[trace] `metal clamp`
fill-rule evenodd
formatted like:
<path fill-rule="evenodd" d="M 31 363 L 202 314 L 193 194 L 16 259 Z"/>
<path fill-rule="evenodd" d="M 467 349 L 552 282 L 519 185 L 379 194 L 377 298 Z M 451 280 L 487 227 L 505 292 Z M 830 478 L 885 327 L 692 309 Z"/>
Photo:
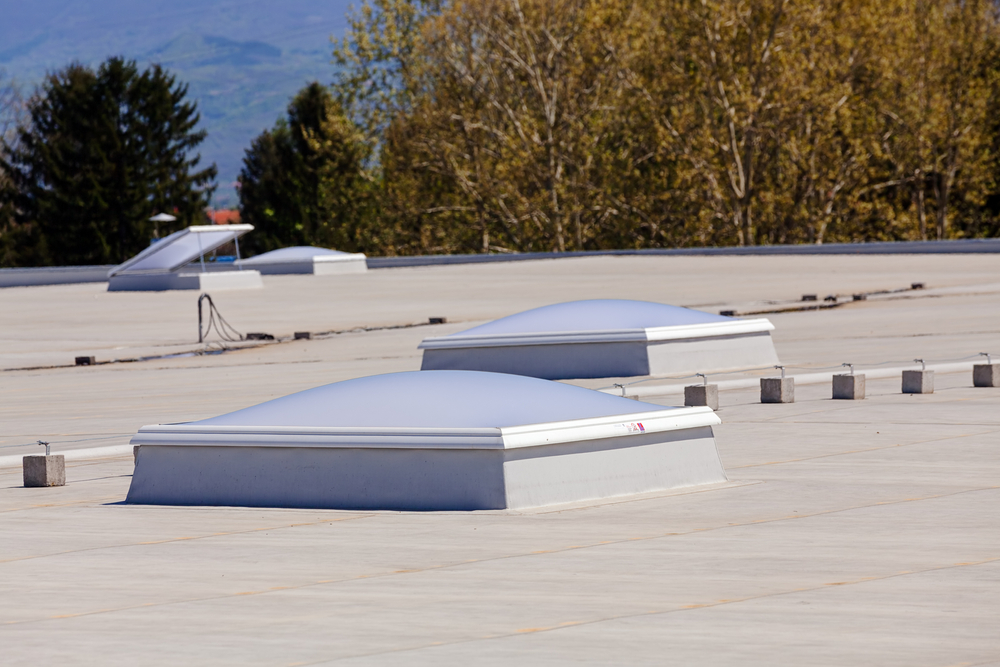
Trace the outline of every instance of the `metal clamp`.
<path fill-rule="evenodd" d="M 776 369 L 780 369 L 781 371 L 781 378 L 785 380 L 785 367 L 781 365 L 775 365 L 774 368 Z"/>
<path fill-rule="evenodd" d="M 842 366 L 849 367 L 849 373 L 852 377 L 854 374 L 854 367 L 852 363 L 843 363 Z"/>
<path fill-rule="evenodd" d="M 978 354 L 981 356 L 985 356 L 987 360 L 987 364 L 992 364 L 991 360 L 991 356 L 990 353 L 986 352 L 982 352 Z"/>
<path fill-rule="evenodd" d="M 914 362 L 919 362 L 921 365 L 921 370 L 924 371 L 926 370 L 926 365 L 923 359 L 914 359 Z"/>
<path fill-rule="evenodd" d="M 50 443 L 39 440 L 38 439 L 37 444 L 45 447 L 45 455 L 48 456 L 50 455 Z"/>
<path fill-rule="evenodd" d="M 708 382 L 707 381 L 707 375 L 702 373 L 696 373 L 695 375 L 703 378 L 703 386 L 707 386 Z"/>

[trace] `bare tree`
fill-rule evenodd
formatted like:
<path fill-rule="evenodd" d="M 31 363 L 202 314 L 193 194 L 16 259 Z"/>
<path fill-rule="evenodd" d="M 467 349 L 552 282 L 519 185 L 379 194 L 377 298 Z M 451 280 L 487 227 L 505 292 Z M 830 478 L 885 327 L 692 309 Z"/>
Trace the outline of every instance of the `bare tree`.
<path fill-rule="evenodd" d="M 997 57 L 997 8 L 993 3 L 981 0 L 956 3 L 925 0 L 907 5 L 890 32 L 895 39 L 887 69 L 887 85 L 880 101 L 893 135 L 886 145 L 902 181 L 911 185 L 921 238 L 927 239 L 927 192 L 933 197 L 935 233 L 938 240 L 949 236 L 949 213 L 956 183 L 961 180 L 969 196 L 982 198 L 991 181 L 990 142 L 990 90 L 997 84 L 990 80 L 989 69 Z"/>

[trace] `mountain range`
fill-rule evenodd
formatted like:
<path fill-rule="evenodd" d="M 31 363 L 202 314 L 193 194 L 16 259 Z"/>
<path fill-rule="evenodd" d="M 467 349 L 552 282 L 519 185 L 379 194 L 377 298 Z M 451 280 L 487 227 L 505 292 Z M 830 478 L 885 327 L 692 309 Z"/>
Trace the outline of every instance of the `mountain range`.
<path fill-rule="evenodd" d="M 331 39 L 342 36 L 351 2 L 347 0 L 148 0 L 0 0 L 0 66 L 30 93 L 46 74 L 76 61 L 95 67 L 112 55 L 136 60 L 142 67 L 157 62 L 189 86 L 188 97 L 198 103 L 202 127 L 209 134 L 200 149 L 203 162 L 214 163 L 219 167 L 218 186 L 213 202 L 218 208 L 236 204 L 234 184 L 250 141 L 282 116 L 292 95 L 310 81 L 330 82 L 334 74 Z"/>

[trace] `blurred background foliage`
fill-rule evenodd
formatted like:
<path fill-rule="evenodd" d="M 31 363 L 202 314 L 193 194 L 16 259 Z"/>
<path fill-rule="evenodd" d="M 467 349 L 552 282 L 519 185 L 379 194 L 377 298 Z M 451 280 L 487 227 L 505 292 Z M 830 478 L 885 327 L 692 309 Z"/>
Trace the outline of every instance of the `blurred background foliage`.
<path fill-rule="evenodd" d="M 384 254 L 488 252 L 938 239 L 998 234 L 998 23 L 995 3 L 975 0 L 739 0 L 460 0 L 446 4 L 396 0 L 373 0 L 356 14 L 334 55 L 342 68 L 333 89 L 377 157 L 366 165 L 378 187 L 379 237 L 364 249 Z"/>
<path fill-rule="evenodd" d="M 254 253 L 288 245 L 318 245 L 385 255 L 913 240 L 995 236 L 1000 232 L 1000 35 L 996 5 L 988 0 L 483 0 L 369 0 L 347 18 L 348 28 L 333 50 L 332 85 L 308 84 L 291 100 L 286 115 L 247 147 L 238 183 L 241 218 L 257 227 L 246 242 Z M 0 198 L 0 225 L 21 215 L 10 196 Z M 0 189 L 13 190 L 8 173 Z"/>

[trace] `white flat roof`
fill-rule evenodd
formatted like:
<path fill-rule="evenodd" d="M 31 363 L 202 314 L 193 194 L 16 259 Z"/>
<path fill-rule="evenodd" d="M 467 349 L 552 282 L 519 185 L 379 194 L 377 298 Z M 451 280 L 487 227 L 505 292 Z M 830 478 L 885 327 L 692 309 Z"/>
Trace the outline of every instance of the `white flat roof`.
<path fill-rule="evenodd" d="M 66 453 L 67 487 L 23 489 L 20 457 L 3 470 L 0 519 L 5 663 L 175 663 L 179 648 L 206 663 L 436 663 L 662 664 L 667 650 L 672 661 L 707 665 L 984 663 L 996 659 L 1000 538 L 997 439 L 1000 421 L 1000 389 L 972 387 L 971 371 L 935 375 L 935 394 L 902 396 L 899 377 L 868 380 L 868 397 L 859 401 L 832 401 L 829 382 L 797 386 L 795 404 L 759 404 L 759 386 L 720 390 L 724 426 L 713 429 L 731 483 L 570 509 L 517 512 L 366 512 L 122 505 L 135 470 L 129 440 L 141 424 L 211 417 L 306 388 L 363 375 L 409 370 L 421 362 L 415 348 L 429 328 L 360 329 L 426 320 L 431 315 L 478 323 L 573 297 L 570 291 L 736 308 L 768 299 L 797 300 L 802 293 L 847 294 L 927 282 L 922 293 L 878 296 L 832 309 L 774 314 L 776 344 L 785 363 L 818 367 L 997 352 L 1000 310 L 996 254 L 780 257 L 617 257 L 385 270 L 347 290 L 302 277 L 277 282 L 249 298 L 226 298 L 219 307 L 234 325 L 274 313 L 272 332 L 357 330 L 244 352 L 6 373 L 0 384 L 0 458 L 45 451 L 33 442 L 51 439 L 53 453 Z M 106 360 L 191 350 L 192 293 L 106 295 L 103 284 L 0 289 L 0 323 L 2 368 L 66 364 L 84 353 Z M 612 384 L 604 379 L 577 382 L 595 387 Z M 468 328 L 444 323 L 442 334 Z"/>

